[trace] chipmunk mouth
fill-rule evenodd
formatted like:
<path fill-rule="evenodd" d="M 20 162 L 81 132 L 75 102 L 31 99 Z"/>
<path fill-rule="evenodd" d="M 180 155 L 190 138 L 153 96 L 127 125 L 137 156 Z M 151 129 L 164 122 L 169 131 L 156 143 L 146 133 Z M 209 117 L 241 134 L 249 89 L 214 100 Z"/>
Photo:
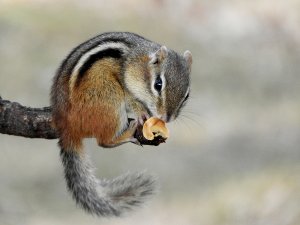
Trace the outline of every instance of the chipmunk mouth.
<path fill-rule="evenodd" d="M 168 116 L 165 114 L 163 115 L 161 115 L 160 119 L 164 121 L 165 123 L 169 122 Z"/>
<path fill-rule="evenodd" d="M 144 113 L 141 117 L 139 121 L 141 125 L 142 124 L 143 125 L 145 121 L 149 119 L 150 117 L 154 117 L 161 120 L 166 123 L 170 122 L 175 119 L 172 117 L 174 116 L 169 116 L 166 114 L 159 114 L 155 115 L 146 113 Z"/>

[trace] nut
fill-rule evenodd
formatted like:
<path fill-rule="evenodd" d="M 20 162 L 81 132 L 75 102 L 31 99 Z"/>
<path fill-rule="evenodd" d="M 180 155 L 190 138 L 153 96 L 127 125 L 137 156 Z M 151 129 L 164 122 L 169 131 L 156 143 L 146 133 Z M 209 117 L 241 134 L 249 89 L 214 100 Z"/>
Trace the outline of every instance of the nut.
<path fill-rule="evenodd" d="M 163 139 L 167 139 L 169 136 L 169 131 L 165 125 L 165 122 L 162 120 L 154 117 L 152 117 L 147 120 L 147 122 L 146 120 L 143 126 L 143 136 L 148 140 L 152 140 L 156 137 L 162 137 Z"/>

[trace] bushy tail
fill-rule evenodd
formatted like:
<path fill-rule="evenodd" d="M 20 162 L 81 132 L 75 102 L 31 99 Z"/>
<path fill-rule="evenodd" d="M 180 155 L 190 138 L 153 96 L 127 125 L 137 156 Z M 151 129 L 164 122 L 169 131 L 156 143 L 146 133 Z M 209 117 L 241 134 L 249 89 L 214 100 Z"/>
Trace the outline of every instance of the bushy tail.
<path fill-rule="evenodd" d="M 64 169 L 65 177 L 67 184 L 69 190 L 78 204 L 88 212 L 100 216 L 118 216 L 128 211 L 133 209 L 143 203 L 146 198 L 153 194 L 155 189 L 155 180 L 150 176 L 144 173 L 128 174 L 118 177 L 112 180 L 98 180 L 93 173 L 92 168 L 88 159 L 84 154 L 80 154 L 74 151 L 69 151 L 61 150 L 61 156 Z"/>

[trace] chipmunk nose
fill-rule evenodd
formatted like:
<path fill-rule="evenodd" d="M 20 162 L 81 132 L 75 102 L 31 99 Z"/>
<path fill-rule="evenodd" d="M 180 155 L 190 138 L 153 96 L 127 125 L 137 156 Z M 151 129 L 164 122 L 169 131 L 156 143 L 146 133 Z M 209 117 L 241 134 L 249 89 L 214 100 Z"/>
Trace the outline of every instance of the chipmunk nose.
<path fill-rule="evenodd" d="M 160 119 L 164 121 L 164 122 L 168 122 L 167 119 L 168 119 L 166 114 L 164 114 L 160 116 Z"/>

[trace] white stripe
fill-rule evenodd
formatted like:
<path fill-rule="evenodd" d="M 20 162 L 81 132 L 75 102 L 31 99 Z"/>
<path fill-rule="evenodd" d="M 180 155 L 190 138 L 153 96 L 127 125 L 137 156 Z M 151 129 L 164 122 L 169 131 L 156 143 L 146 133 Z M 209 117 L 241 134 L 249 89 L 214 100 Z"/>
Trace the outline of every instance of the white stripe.
<path fill-rule="evenodd" d="M 90 56 L 98 52 L 108 49 L 120 49 L 124 52 L 128 51 L 128 47 L 125 44 L 121 43 L 111 42 L 107 42 L 107 43 L 99 45 L 82 55 L 78 62 L 74 68 L 72 72 L 73 75 L 77 74 L 80 68 L 83 66 Z"/>
<path fill-rule="evenodd" d="M 108 43 L 101 44 L 90 50 L 82 55 L 75 67 L 74 67 L 72 71 L 71 78 L 69 81 L 70 88 L 71 90 L 73 89 L 77 79 L 78 73 L 81 67 L 84 65 L 91 55 L 95 54 L 101 51 L 103 51 L 107 49 L 118 49 L 122 50 L 123 53 L 127 53 L 129 49 L 125 44 L 121 43 L 111 42 L 106 42 Z"/>

